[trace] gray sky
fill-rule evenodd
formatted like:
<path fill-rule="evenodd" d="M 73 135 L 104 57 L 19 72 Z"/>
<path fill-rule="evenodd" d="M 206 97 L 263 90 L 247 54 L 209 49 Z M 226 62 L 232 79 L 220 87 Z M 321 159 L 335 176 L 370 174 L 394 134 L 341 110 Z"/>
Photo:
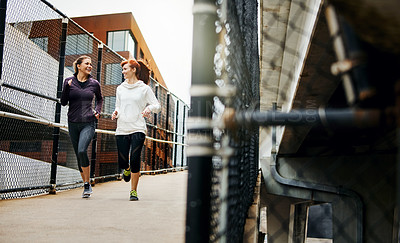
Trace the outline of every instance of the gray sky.
<path fill-rule="evenodd" d="M 191 79 L 191 63 L 193 22 L 192 13 L 193 0 L 88 0 L 47 0 L 54 6 L 69 17 L 85 16 L 114 13 L 128 12 L 132 13 L 140 29 L 161 73 L 170 91 L 176 95 L 188 104 L 190 104 L 190 98 L 189 91 Z"/>

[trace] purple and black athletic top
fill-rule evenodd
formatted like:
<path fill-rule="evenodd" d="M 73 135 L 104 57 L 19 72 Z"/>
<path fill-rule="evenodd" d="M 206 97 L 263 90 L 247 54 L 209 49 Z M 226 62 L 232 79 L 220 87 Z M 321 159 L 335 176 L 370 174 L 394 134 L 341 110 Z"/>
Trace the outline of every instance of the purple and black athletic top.
<path fill-rule="evenodd" d="M 75 75 L 64 80 L 61 99 L 61 103 L 64 107 L 69 103 L 68 114 L 68 122 L 90 122 L 96 120 L 95 112 L 100 114 L 103 102 L 100 85 L 98 81 L 94 79 L 90 76 L 85 82 L 80 82 Z M 96 106 L 93 110 L 92 105 L 94 96 L 97 99 Z M 71 87 L 67 82 L 72 79 Z"/>

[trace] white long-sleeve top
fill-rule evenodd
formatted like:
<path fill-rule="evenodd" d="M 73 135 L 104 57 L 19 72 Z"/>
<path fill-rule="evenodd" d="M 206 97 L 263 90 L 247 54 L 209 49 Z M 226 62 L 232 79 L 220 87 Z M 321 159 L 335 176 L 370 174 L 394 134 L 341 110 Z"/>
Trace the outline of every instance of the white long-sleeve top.
<path fill-rule="evenodd" d="M 144 81 L 139 81 L 133 84 L 130 84 L 126 81 L 125 81 L 117 87 L 116 94 L 116 100 L 115 111 L 117 111 L 117 124 L 116 135 L 124 135 L 131 134 L 137 132 L 142 132 L 145 134 L 147 133 L 147 129 L 145 120 L 142 114 L 145 108 L 149 108 L 152 112 L 156 113 L 160 111 L 160 105 L 153 92 L 150 87 L 143 82 Z"/>

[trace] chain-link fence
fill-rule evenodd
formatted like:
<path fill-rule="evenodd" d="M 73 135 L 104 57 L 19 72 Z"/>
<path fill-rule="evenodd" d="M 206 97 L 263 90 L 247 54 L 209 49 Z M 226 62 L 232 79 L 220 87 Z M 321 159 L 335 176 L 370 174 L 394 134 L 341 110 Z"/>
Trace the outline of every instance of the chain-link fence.
<path fill-rule="evenodd" d="M 116 88 L 123 80 L 121 62 L 125 59 L 103 43 L 46 1 L 37 0 L 31 1 L 1 0 L 1 40 L 0 132 L 0 194 L 2 199 L 29 196 L 60 189 L 81 186 L 81 179 L 77 167 L 76 158 L 69 137 L 67 127 L 67 107 L 61 107 L 60 103 L 61 85 L 64 79 L 73 75 L 72 62 L 81 55 L 87 55 L 93 60 L 92 76 L 100 82 L 104 101 L 101 117 L 97 125 L 97 134 L 89 147 L 88 152 L 91 163 L 91 181 L 116 178 L 121 177 L 117 162 L 117 151 L 115 137 L 116 122 L 109 118 L 114 109 Z M 184 139 L 185 129 L 184 124 L 188 109 L 187 105 L 152 78 L 150 84 L 161 105 L 161 112 L 146 120 L 148 126 L 147 139 L 143 148 L 141 169 L 143 173 L 160 171 L 186 166 Z"/>
<path fill-rule="evenodd" d="M 187 216 L 187 231 L 186 238 L 187 242 L 239 242 L 243 240 L 244 227 L 247 216 L 247 211 L 253 201 L 253 194 L 258 174 L 258 127 L 249 128 L 244 126 L 239 126 L 231 130 L 226 130 L 221 122 L 224 111 L 231 109 L 238 110 L 259 109 L 259 77 L 257 1 L 195 1 L 194 8 L 194 37 L 192 86 L 191 90 L 192 100 L 192 109 L 188 120 L 189 138 L 188 159 L 189 165 L 189 174 Z"/>
<path fill-rule="evenodd" d="M 397 1 L 325 1 L 315 0 L 259 1 L 260 7 L 256 1 L 198 1 L 194 5 L 194 29 L 192 90 L 192 110 L 189 116 L 189 170 L 187 228 L 187 242 L 243 242 L 244 224 L 256 184 L 257 168 L 261 168 L 263 178 L 257 239 L 261 242 L 398 242 L 399 231 L 398 196 L 399 181 L 398 148 L 399 72 L 400 56 L 395 43 L 400 35 L 400 20 L 393 10 L 400 7 Z M 384 27 L 372 30 L 367 26 L 379 26 L 378 22 Z M 257 77 L 259 63 L 261 77 Z M 258 28 L 262 31 L 258 40 Z M 257 20 L 257 10 L 261 14 Z"/>

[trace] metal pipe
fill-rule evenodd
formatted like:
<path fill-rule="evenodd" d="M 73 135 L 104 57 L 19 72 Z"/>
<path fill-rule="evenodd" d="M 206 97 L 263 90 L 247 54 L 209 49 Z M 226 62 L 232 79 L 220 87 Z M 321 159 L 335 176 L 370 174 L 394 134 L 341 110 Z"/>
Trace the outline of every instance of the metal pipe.
<path fill-rule="evenodd" d="M 97 146 L 97 137 L 99 135 L 95 132 L 92 142 L 92 151 L 90 167 L 90 174 L 91 184 L 94 185 L 95 181 L 94 179 L 95 175 L 96 162 Z M 103 47 L 103 43 L 99 43 L 101 44 L 98 44 L 98 56 L 97 63 L 96 78 L 99 83 L 101 83 L 102 60 Z M 96 119 L 95 122 L 95 129 L 99 128 L 98 127 L 98 119 Z M 97 100 L 95 102 L 97 105 Z"/>
<path fill-rule="evenodd" d="M 312 109 L 307 109 L 303 110 L 293 110 L 287 113 L 274 110 L 270 111 L 256 112 L 239 112 L 234 115 L 234 121 L 228 119 L 229 117 L 225 118 L 225 122 L 227 126 L 234 127 L 240 124 L 251 126 L 275 126 L 282 125 L 289 126 L 310 125 L 321 124 L 328 127 L 343 128 L 373 128 L 383 124 L 390 119 L 387 119 L 388 114 L 383 111 L 376 109 L 318 109 L 320 110 Z"/>
<path fill-rule="evenodd" d="M 329 31 L 330 31 L 330 36 L 333 42 L 333 47 L 338 61 L 344 61 L 346 58 L 346 54 L 345 45 L 341 36 L 340 35 L 340 31 L 338 19 L 336 12 L 334 8 L 331 4 L 325 4 L 327 5 L 325 9 L 325 13 Z M 356 102 L 356 93 L 354 85 L 350 76 L 347 72 L 342 75 L 343 84 L 343 88 L 344 88 L 348 104 L 351 106 Z"/>
<path fill-rule="evenodd" d="M 32 91 L 22 88 L 9 84 L 5 83 L 1 83 L 0 86 L 9 88 L 15 90 L 19 91 L 32 95 L 43 98 L 54 101 L 58 103 L 60 103 L 60 100 L 57 98 L 56 98 L 42 94 Z"/>
<path fill-rule="evenodd" d="M 166 104 L 167 102 L 166 115 L 165 128 L 168 129 L 169 123 L 169 115 L 170 97 L 170 93 L 167 93 L 167 99 Z M 167 158 L 168 159 L 169 146 L 166 142 L 164 145 L 165 149 L 164 154 L 164 163 L 163 168 L 167 168 L 168 164 Z M 168 133 L 165 133 L 165 140 L 169 141 L 168 140 Z"/>
<path fill-rule="evenodd" d="M 206 124 L 196 124 L 198 128 L 189 128 L 188 131 L 189 136 L 188 140 L 192 148 L 193 153 L 187 152 L 188 164 L 188 175 L 186 219 L 186 230 L 185 241 L 190 243 L 197 242 L 210 242 L 211 199 L 210 195 L 211 187 L 212 156 L 213 146 L 213 129 Z M 217 34 L 215 30 L 215 23 L 217 19 L 217 8 L 214 0 L 194 0 L 193 11 L 193 39 L 192 72 L 192 87 L 199 85 L 206 86 L 215 87 L 214 57 L 217 40 Z M 192 96 L 190 114 L 191 118 L 210 121 L 212 118 L 212 112 L 213 96 Z"/>
<path fill-rule="evenodd" d="M 182 128 L 182 132 L 183 136 L 182 137 L 182 142 L 180 143 L 184 144 L 185 138 L 184 134 L 185 132 L 185 120 L 186 114 L 185 116 L 186 112 L 186 106 L 183 106 L 183 115 Z M 185 166 L 183 165 L 184 163 L 184 151 L 185 147 L 182 147 L 181 160 L 181 166 Z"/>
<path fill-rule="evenodd" d="M 152 145 L 153 150 L 152 151 L 152 170 L 159 169 L 159 168 L 160 167 L 156 166 L 156 142 L 154 139 Z M 157 128 L 156 130 L 157 122 L 157 115 L 155 112 L 153 121 L 155 126 L 153 128 L 153 133 L 152 131 L 153 138 L 157 139 Z M 156 85 L 155 90 L 155 96 L 158 100 L 158 85 Z"/>
<path fill-rule="evenodd" d="M 7 4 L 7 0 L 1 0 L 0 3 L 0 81 L 2 77 L 2 75 L 3 59 L 5 35 L 6 20 Z M 0 87 L 1 89 L 1 85 Z"/>
<path fill-rule="evenodd" d="M 175 131 L 174 142 L 177 142 L 177 137 L 178 137 L 177 135 L 179 131 L 178 129 L 179 127 L 179 100 L 177 100 L 176 118 L 175 121 Z M 174 167 L 178 166 L 177 165 L 177 146 L 175 143 L 174 150 Z M 182 150 L 183 152 L 183 149 Z"/>
<path fill-rule="evenodd" d="M 60 43 L 60 54 L 58 76 L 57 94 L 57 98 L 59 99 L 61 98 L 63 83 L 64 75 L 65 57 L 66 41 L 67 37 L 68 19 L 64 18 L 62 22 L 62 33 Z M 60 133 L 60 127 L 55 127 L 53 131 L 53 141 L 51 170 L 50 183 L 51 187 L 49 191 L 50 194 L 55 194 L 56 192 L 55 188 L 56 182 L 57 166 L 59 141 Z M 58 102 L 56 105 L 55 118 L 55 123 L 60 123 L 61 117 L 61 103 Z"/>
<path fill-rule="evenodd" d="M 67 125 L 58 123 L 51 122 L 43 119 L 40 119 L 22 115 L 12 113 L 0 111 L 0 117 L 6 117 L 24 121 L 29 122 L 45 125 L 53 127 L 57 127 L 65 129 L 66 129 L 67 132 L 68 127 Z M 155 139 L 151 137 L 146 136 L 146 139 L 150 139 L 149 140 L 163 143 L 176 144 L 180 146 L 188 146 L 187 144 L 177 143 L 170 141 L 166 141 L 158 139 Z M 100 129 L 95 129 L 96 133 L 115 135 L 115 131 L 106 130 Z"/>

